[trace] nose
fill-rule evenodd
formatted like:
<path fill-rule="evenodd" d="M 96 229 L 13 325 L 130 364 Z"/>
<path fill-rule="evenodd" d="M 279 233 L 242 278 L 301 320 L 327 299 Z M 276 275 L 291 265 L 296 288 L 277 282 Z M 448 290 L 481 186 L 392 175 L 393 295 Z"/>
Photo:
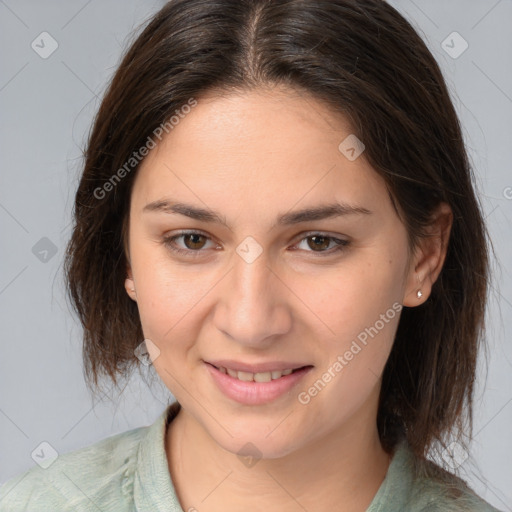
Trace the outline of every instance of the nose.
<path fill-rule="evenodd" d="M 278 336 L 282 335 L 290 330 L 292 323 L 290 305 L 287 300 L 291 293 L 283 282 L 283 278 L 270 268 L 268 259 L 264 252 L 257 258 L 250 263 L 235 253 L 233 266 L 223 281 L 223 285 L 219 291 L 219 299 L 214 316 L 216 327 L 233 340 L 245 346 L 255 348 L 265 348 L 272 344 Z"/>

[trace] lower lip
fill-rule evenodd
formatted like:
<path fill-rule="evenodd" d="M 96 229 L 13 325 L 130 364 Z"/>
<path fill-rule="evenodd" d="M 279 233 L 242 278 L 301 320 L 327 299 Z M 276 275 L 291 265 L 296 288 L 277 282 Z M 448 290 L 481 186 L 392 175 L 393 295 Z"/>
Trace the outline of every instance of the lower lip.
<path fill-rule="evenodd" d="M 206 363 L 207 369 L 220 390 L 229 398 L 237 402 L 247 405 L 261 405 L 272 401 L 290 391 L 312 368 L 312 366 L 305 367 L 293 372 L 290 374 L 268 382 L 242 381 L 232 377 L 228 374 L 224 374 L 211 364 Z"/>

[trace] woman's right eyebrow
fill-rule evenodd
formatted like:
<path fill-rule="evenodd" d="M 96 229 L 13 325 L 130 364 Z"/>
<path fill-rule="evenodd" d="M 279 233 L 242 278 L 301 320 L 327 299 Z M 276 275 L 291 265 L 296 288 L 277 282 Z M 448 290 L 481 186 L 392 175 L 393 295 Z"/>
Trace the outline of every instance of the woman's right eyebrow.
<path fill-rule="evenodd" d="M 219 214 L 210 210 L 180 202 L 176 202 L 166 199 L 161 199 L 147 204 L 143 209 L 143 213 L 148 212 L 162 212 L 172 214 L 180 214 L 200 221 L 221 224 L 229 228 L 229 226 L 225 218 Z"/>

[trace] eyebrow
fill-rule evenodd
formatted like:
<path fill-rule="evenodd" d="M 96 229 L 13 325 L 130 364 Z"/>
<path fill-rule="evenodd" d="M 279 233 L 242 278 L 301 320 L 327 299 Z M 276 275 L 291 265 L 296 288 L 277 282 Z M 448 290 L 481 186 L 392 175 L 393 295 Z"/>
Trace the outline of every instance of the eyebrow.
<path fill-rule="evenodd" d="M 328 204 L 310 207 L 301 210 L 280 214 L 277 218 L 277 222 L 270 228 L 272 229 L 278 225 L 293 225 L 305 222 L 356 214 L 361 215 L 371 215 L 373 212 L 363 207 L 340 202 L 336 202 Z M 147 204 L 143 209 L 143 212 L 162 212 L 172 214 L 180 214 L 196 220 L 211 223 L 218 223 L 230 229 L 231 229 L 224 216 L 214 211 L 179 202 L 175 202 L 168 199 L 162 199 Z"/>

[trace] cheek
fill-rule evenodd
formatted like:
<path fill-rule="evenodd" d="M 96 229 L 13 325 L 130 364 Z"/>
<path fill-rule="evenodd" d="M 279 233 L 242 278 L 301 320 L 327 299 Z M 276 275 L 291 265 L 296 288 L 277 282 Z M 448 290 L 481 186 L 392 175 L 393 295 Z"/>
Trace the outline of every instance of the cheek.
<path fill-rule="evenodd" d="M 147 272 L 142 282 L 137 288 L 137 302 L 142 324 L 147 337 L 153 336 L 158 342 L 163 342 L 172 337 L 181 324 L 186 324 L 189 316 L 202 295 L 200 290 L 189 281 L 187 282 L 175 275 L 170 275 L 159 272 L 154 268 Z"/>
<path fill-rule="evenodd" d="M 332 273 L 329 278 L 315 282 L 323 285 L 314 288 L 314 292 L 309 295 L 309 305 L 322 321 L 317 323 L 325 332 L 318 349 L 318 354 L 322 363 L 315 378 L 320 374 L 320 381 L 312 384 L 320 389 L 326 388 L 325 396 L 326 404 L 345 404 L 336 414 L 343 416 L 349 411 L 354 412 L 369 395 L 377 384 L 391 350 L 402 307 L 400 300 L 401 280 L 405 261 L 402 255 L 390 255 L 381 248 L 373 254 L 369 251 L 365 259 L 361 258 Z M 329 421 L 329 409 L 329 405 L 325 411 L 325 421 Z"/>
<path fill-rule="evenodd" d="M 162 352 L 179 349 L 195 338 L 194 329 L 200 328 L 200 322 L 196 320 L 201 313 L 201 302 L 215 286 L 215 277 L 189 266 L 172 263 L 163 249 L 154 247 L 136 251 L 132 258 L 132 266 L 137 288 L 137 304 L 145 338 L 148 338 L 155 342 Z"/>
<path fill-rule="evenodd" d="M 316 374 L 301 390 L 306 394 L 301 396 L 301 404 L 309 399 L 315 411 L 315 421 L 327 426 L 337 425 L 349 420 L 370 400 L 375 400 L 379 397 L 376 389 L 380 383 L 380 379 L 391 350 L 402 307 L 399 302 L 392 303 L 377 294 L 373 297 L 366 294 L 358 303 L 341 302 L 338 311 L 344 311 L 337 316 L 331 316 L 331 326 L 337 335 L 327 338 L 333 342 L 325 342 L 321 345 L 322 349 L 321 363 Z"/>
<path fill-rule="evenodd" d="M 297 282 L 294 289 L 319 319 L 318 325 L 325 327 L 326 339 L 337 343 L 341 343 L 341 347 L 377 322 L 382 331 L 389 331 L 388 326 L 394 322 L 395 313 L 401 299 L 403 265 L 405 264 L 401 255 L 385 255 L 385 250 L 369 251 L 364 257 L 359 257 L 345 262 L 336 269 L 314 277 L 306 276 Z M 384 328 L 379 320 L 382 315 L 386 315 Z"/>

